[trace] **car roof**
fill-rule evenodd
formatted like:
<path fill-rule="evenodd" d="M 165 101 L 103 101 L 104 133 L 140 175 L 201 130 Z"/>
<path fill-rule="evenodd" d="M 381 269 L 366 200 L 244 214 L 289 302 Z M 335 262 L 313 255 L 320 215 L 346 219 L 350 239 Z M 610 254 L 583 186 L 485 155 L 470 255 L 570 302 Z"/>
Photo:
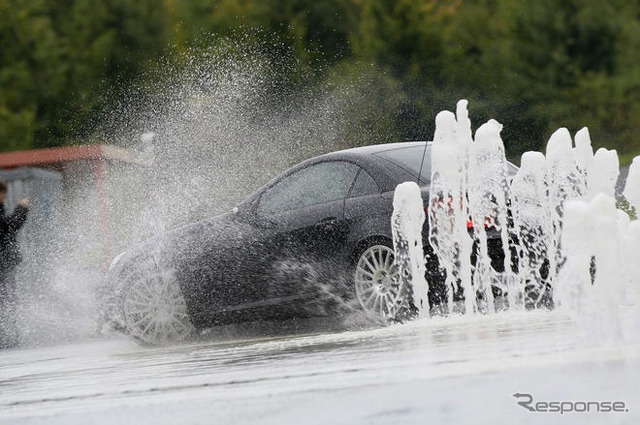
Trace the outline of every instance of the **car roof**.
<path fill-rule="evenodd" d="M 406 170 L 405 168 L 393 162 L 385 161 L 381 162 L 380 159 L 376 158 L 376 154 L 387 151 L 413 147 L 424 147 L 426 142 L 427 145 L 432 145 L 433 141 L 411 141 L 407 142 L 399 142 L 371 145 L 345 149 L 328 153 L 310 158 L 295 165 L 287 170 L 283 173 L 275 177 L 258 190 L 244 202 L 246 202 L 259 195 L 260 193 L 285 176 L 313 164 L 326 161 L 341 160 L 352 161 L 370 171 L 381 171 L 385 177 L 384 181 L 377 181 L 383 191 L 388 191 L 392 190 L 401 182 L 415 179 L 411 172 Z M 508 162 L 509 175 L 513 176 L 518 168 L 513 164 Z"/>
<path fill-rule="evenodd" d="M 300 163 L 288 171 L 289 172 L 308 166 L 312 164 L 327 161 L 348 161 L 353 162 L 367 170 L 374 178 L 382 190 L 384 192 L 392 190 L 400 183 L 404 181 L 414 180 L 415 176 L 403 166 L 391 161 L 382 159 L 376 155 L 383 152 L 398 149 L 417 147 L 424 147 L 425 143 L 430 144 L 432 142 L 418 141 L 413 142 L 401 142 L 381 144 L 358 147 L 341 150 L 314 157 Z"/>
<path fill-rule="evenodd" d="M 352 154 L 371 155 L 390 150 L 418 146 L 424 146 L 425 143 L 431 143 L 433 142 L 417 141 L 412 141 L 410 142 L 399 142 L 380 144 L 351 148 L 330 153 L 333 154 Z"/>
<path fill-rule="evenodd" d="M 361 158 L 361 161 L 366 158 L 374 156 L 382 152 L 413 147 L 424 147 L 426 142 L 428 147 L 434 143 L 431 141 L 411 141 L 407 142 L 400 142 L 380 144 L 351 148 L 325 154 L 308 160 L 302 163 L 303 164 L 328 160 L 345 160 L 354 159 L 354 157 Z M 508 175 L 512 177 L 517 173 L 518 167 L 507 160 Z M 371 163 L 370 160 L 366 159 L 366 162 Z M 396 168 L 399 167 L 396 163 Z M 397 174 L 397 169 L 395 171 Z"/>

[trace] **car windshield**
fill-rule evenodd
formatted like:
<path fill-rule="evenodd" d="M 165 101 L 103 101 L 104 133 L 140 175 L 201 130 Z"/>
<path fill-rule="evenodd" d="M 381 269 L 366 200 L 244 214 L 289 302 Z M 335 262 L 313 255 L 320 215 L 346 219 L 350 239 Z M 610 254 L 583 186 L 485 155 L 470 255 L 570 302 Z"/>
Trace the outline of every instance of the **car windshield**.
<path fill-rule="evenodd" d="M 419 145 L 417 146 L 413 146 L 388 150 L 375 154 L 375 155 L 386 159 L 398 165 L 417 177 L 420 173 L 420 180 L 426 183 L 430 181 L 431 175 L 431 148 L 428 144 L 425 152 L 425 145 Z"/>

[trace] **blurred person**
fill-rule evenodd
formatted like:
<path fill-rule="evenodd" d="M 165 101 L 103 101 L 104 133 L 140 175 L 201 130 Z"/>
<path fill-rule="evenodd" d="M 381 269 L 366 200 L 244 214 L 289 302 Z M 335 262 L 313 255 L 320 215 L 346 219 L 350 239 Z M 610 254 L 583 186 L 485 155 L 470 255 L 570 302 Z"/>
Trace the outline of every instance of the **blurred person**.
<path fill-rule="evenodd" d="M 4 205 L 7 194 L 7 185 L 0 180 L 0 348 L 8 348 L 16 346 L 18 342 L 18 336 L 16 324 L 17 303 L 15 273 L 17 266 L 21 262 L 21 258 L 16 238 L 18 232 L 26 221 L 29 208 L 29 200 L 22 198 L 12 214 L 6 216 Z"/>

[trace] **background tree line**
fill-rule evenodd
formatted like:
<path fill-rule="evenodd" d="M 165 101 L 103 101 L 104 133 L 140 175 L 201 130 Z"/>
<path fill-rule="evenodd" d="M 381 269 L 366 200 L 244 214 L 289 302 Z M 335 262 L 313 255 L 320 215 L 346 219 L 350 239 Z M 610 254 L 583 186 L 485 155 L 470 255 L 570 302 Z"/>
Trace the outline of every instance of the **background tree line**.
<path fill-rule="evenodd" d="M 509 156 L 515 157 L 527 149 L 540 149 L 556 126 L 568 126 L 572 132 L 588 124 L 595 145 L 618 149 L 624 163 L 640 150 L 640 1 L 551 0 L 526 1 L 514 0 L 145 0 L 0 0 L 0 123 L 0 149 L 5 151 L 72 144 L 90 140 L 100 122 L 101 113 L 147 76 L 146 70 L 159 66 L 159 58 L 180 58 L 183 52 L 204 48 L 218 37 L 242 37 L 243 42 L 261 45 L 276 60 L 285 52 L 303 63 L 284 80 L 291 90 L 310 81 L 340 82 L 365 75 L 374 82 L 378 105 L 390 139 L 431 139 L 435 113 L 444 108 L 453 108 L 458 98 L 469 98 L 472 117 L 477 124 L 493 116 L 505 125 L 503 133 Z"/>

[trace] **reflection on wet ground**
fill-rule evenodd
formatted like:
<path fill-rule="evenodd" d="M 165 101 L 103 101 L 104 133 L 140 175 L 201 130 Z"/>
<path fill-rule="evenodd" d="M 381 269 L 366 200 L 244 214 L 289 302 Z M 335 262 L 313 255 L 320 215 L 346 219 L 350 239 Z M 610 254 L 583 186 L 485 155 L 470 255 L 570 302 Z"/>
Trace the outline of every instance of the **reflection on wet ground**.
<path fill-rule="evenodd" d="M 364 392 L 442 379 L 462 379 L 537 367 L 556 367 L 620 362 L 630 365 L 637 374 L 640 346 L 636 343 L 623 342 L 601 346 L 589 341 L 588 334 L 569 318 L 558 312 L 511 312 L 490 316 L 440 318 L 382 327 L 357 328 L 345 331 L 341 324 L 314 321 L 290 323 L 266 323 L 214 329 L 192 344 L 157 348 L 142 348 L 126 339 L 98 340 L 63 346 L 0 352 L 0 418 L 10 423 L 20 420 L 37 419 L 56 422 L 57 418 L 77 418 L 91 411 L 116 409 L 125 405 L 141 411 L 165 403 L 195 404 L 206 401 L 220 404 L 216 410 L 218 417 L 224 419 L 240 413 L 236 405 L 242 400 L 271 398 L 277 404 L 289 397 L 311 394 L 315 397 L 329 397 L 334 391 L 345 391 L 349 394 Z M 253 407 L 240 408 L 266 412 L 271 404 L 260 407 L 259 403 Z M 370 401 L 363 411 L 376 408 L 376 402 Z M 151 411 L 148 421 L 156 421 Z"/>

